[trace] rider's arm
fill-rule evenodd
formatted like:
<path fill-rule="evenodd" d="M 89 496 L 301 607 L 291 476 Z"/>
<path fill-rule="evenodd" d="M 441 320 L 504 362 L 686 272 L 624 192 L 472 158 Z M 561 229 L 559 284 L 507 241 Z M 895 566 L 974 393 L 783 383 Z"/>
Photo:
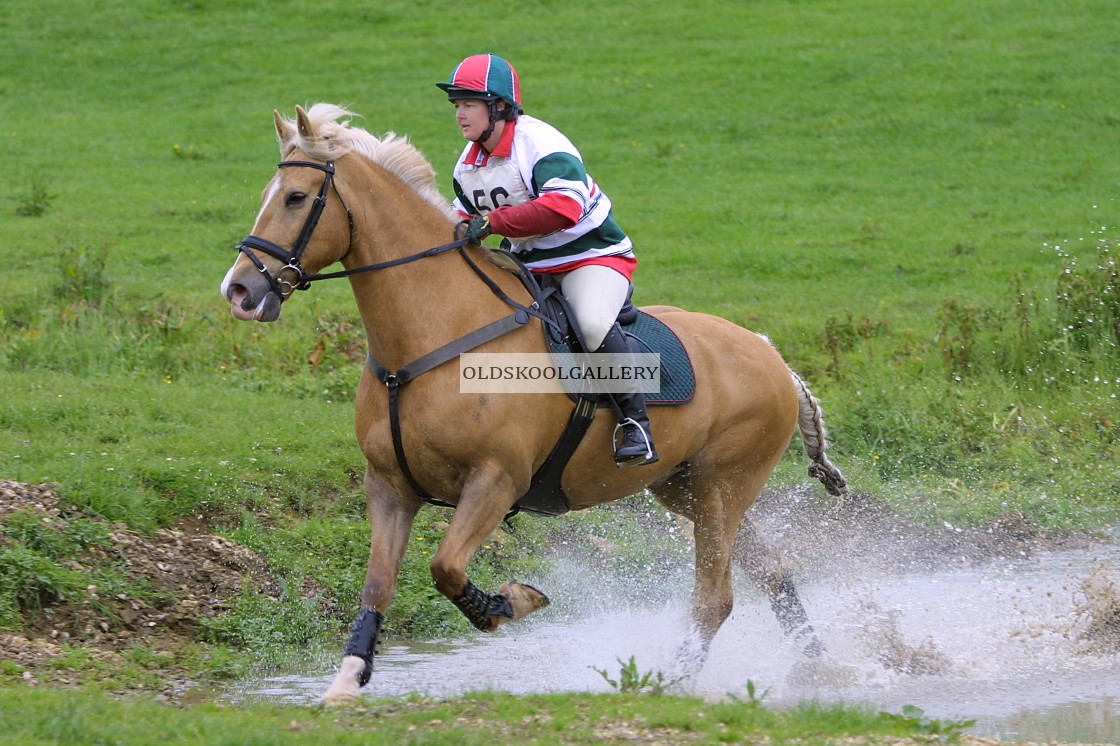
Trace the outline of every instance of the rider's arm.
<path fill-rule="evenodd" d="M 579 204 L 561 194 L 549 193 L 523 204 L 502 206 L 488 213 L 491 227 L 494 233 L 511 238 L 545 235 L 571 227 L 579 220 Z"/>

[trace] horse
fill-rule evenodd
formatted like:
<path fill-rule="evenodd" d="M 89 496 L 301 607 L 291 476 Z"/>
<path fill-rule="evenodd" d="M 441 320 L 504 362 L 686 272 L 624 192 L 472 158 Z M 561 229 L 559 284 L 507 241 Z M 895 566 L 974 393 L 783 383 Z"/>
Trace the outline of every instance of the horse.
<path fill-rule="evenodd" d="M 273 112 L 282 163 L 264 189 L 255 222 L 220 286 L 235 318 L 272 323 L 293 293 L 323 279 L 348 277 L 365 331 L 370 356 L 356 391 L 355 434 L 365 460 L 364 487 L 370 524 L 370 551 L 360 602 L 338 670 L 323 697 L 326 704 L 355 700 L 368 682 L 414 518 L 427 501 L 454 508 L 449 524 L 429 564 L 435 588 L 457 606 L 478 630 L 491 631 L 549 604 L 548 596 L 531 585 L 509 581 L 492 594 L 473 585 L 466 572 L 472 556 L 513 510 L 564 431 L 573 400 L 564 394 L 460 393 L 460 374 L 446 352 L 466 337 L 480 353 L 546 352 L 540 324 L 518 322 L 478 339 L 479 330 L 493 329 L 510 316 L 534 309 L 524 283 L 497 258 L 499 252 L 455 237 L 458 218 L 436 185 L 434 168 L 407 138 L 390 132 L 380 137 L 353 125 L 355 114 L 335 104 L 317 103 L 289 118 Z M 642 308 L 672 329 L 683 343 L 695 369 L 696 391 L 685 405 L 650 409 L 659 462 L 622 470 L 612 460 L 612 417 L 594 419 L 562 472 L 562 487 L 572 510 L 581 510 L 648 491 L 663 507 L 693 522 L 695 573 L 688 625 L 679 653 L 693 674 L 702 669 L 711 641 L 733 608 L 732 566 L 737 563 L 767 595 L 784 632 L 811 657 L 822 650 L 783 558 L 761 538 L 746 514 L 799 430 L 810 469 L 832 495 L 846 495 L 845 478 L 828 458 L 821 406 L 767 338 L 719 317 L 666 306 Z M 341 271 L 320 273 L 338 261 Z"/>

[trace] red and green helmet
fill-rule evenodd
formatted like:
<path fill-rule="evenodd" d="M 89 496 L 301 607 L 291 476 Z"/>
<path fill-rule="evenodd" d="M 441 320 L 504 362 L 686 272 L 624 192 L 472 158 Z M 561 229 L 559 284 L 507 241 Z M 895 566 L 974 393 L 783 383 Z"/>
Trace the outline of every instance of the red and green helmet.
<path fill-rule="evenodd" d="M 449 100 L 466 99 L 478 99 L 493 102 L 499 99 L 505 101 L 507 105 L 516 110 L 521 110 L 521 93 L 518 74 L 511 64 L 499 56 L 487 53 L 473 55 L 466 58 L 455 67 L 446 83 L 436 83 L 438 87 L 447 93 Z"/>

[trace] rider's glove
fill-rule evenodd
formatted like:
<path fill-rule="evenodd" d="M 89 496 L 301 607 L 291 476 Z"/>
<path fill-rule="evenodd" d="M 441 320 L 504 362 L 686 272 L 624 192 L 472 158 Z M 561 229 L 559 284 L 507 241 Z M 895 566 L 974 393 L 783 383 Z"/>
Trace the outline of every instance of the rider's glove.
<path fill-rule="evenodd" d="M 492 233 L 491 227 L 487 216 L 482 216 L 471 219 L 467 224 L 465 236 L 471 243 L 479 243 Z"/>

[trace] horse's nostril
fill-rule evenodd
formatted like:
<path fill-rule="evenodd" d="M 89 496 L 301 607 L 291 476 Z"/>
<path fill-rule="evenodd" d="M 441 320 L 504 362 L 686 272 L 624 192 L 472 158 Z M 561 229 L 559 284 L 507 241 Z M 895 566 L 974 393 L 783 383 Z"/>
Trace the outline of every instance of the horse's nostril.
<path fill-rule="evenodd" d="M 251 298 L 250 294 L 245 286 L 239 283 L 231 283 L 226 289 L 226 297 L 229 302 L 233 304 L 239 304 L 244 309 L 248 309 Z"/>

